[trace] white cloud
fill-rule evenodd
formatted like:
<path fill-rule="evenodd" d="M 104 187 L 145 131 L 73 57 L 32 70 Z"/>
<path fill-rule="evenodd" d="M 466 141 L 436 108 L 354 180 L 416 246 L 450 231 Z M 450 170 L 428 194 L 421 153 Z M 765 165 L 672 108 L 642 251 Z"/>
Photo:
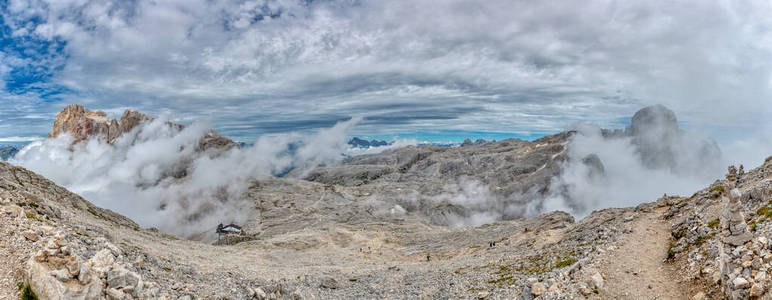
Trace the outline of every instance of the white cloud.
<path fill-rule="evenodd" d="M 11 1 L 3 15 L 13 32 L 41 39 L 65 40 L 66 65 L 51 80 L 78 93 L 64 98 L 73 102 L 89 101 L 102 108 L 131 107 L 156 113 L 166 109 L 179 112 L 181 118 L 211 116 L 216 127 L 227 134 L 253 137 L 272 131 L 303 129 L 299 124 L 330 124 L 352 115 L 368 116 L 357 129 L 370 134 L 451 129 L 548 133 L 559 131 L 583 121 L 610 127 L 645 104 L 662 103 L 674 109 L 691 127 L 715 133 L 731 125 L 744 132 L 767 120 L 772 111 L 769 82 L 772 41 L 768 32 L 772 5 L 763 1 L 624 2 L 603 0 L 579 2 L 485 1 L 284 1 Z M 44 20 L 36 25 L 29 22 L 33 17 Z"/>
<path fill-rule="evenodd" d="M 43 140 L 43 137 L 0 137 L 0 142 L 31 142 Z"/>

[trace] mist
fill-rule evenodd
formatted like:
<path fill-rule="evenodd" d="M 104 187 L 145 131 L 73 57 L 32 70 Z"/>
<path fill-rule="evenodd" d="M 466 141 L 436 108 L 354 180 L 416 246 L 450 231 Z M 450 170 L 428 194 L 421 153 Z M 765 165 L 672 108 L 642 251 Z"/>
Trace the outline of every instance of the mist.
<path fill-rule="evenodd" d="M 36 172 L 65 187 L 97 205 L 125 215 L 144 227 L 155 227 L 165 232 L 185 237 L 214 230 L 218 223 L 244 223 L 252 218 L 253 203 L 242 196 L 249 186 L 250 181 L 294 170 L 301 174 L 318 165 L 338 163 L 345 158 L 347 131 L 362 119 L 356 118 L 320 130 L 314 135 L 292 134 L 260 137 L 253 146 L 242 148 L 235 147 L 221 152 L 197 151 L 198 142 L 209 132 L 209 123 L 196 123 L 181 130 L 167 124 L 167 119 L 161 118 L 143 124 L 109 144 L 97 137 L 73 144 L 73 138 L 67 135 L 34 142 L 22 149 L 11 162 Z"/>
<path fill-rule="evenodd" d="M 648 164 L 632 137 L 617 137 L 609 138 L 602 135 L 600 128 L 588 126 L 579 128 L 568 145 L 567 160 L 563 162 L 561 174 L 550 182 L 550 192 L 539 206 L 537 204 L 532 214 L 558 210 L 566 211 L 579 218 L 583 217 L 595 210 L 611 207 L 630 207 L 641 203 L 654 201 L 664 194 L 675 195 L 690 195 L 721 176 L 723 163 L 719 157 L 708 155 L 702 155 L 696 151 L 688 151 L 686 147 L 682 148 L 672 156 L 667 158 L 660 157 L 651 159 L 672 160 L 678 161 L 674 167 L 668 165 Z"/>

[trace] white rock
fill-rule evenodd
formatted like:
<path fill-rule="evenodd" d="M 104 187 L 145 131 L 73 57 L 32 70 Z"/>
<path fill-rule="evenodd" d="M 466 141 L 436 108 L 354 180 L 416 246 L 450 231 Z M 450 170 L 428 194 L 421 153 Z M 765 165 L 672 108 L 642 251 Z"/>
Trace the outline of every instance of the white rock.
<path fill-rule="evenodd" d="M 760 270 L 756 275 L 754 278 L 754 281 L 757 282 L 762 282 L 766 280 L 767 280 L 768 276 L 767 272 L 762 270 Z"/>
<path fill-rule="evenodd" d="M 115 258 L 109 249 L 102 249 L 93 256 L 89 261 L 92 268 L 96 271 L 100 273 L 108 271 L 115 261 Z"/>
<path fill-rule="evenodd" d="M 591 277 L 591 281 L 594 288 L 597 289 L 602 289 L 604 281 L 604 280 L 601 274 L 597 272 L 595 272 Z"/>
<path fill-rule="evenodd" d="M 532 284 L 531 289 L 531 293 L 535 296 L 540 296 L 547 292 L 545 291 L 547 290 L 544 284 L 539 282 Z"/>
<path fill-rule="evenodd" d="M 262 288 L 259 287 L 255 289 L 255 297 L 259 300 L 264 300 L 267 298 L 267 294 L 266 293 Z"/>
<path fill-rule="evenodd" d="M 741 289 L 745 288 L 749 286 L 749 282 L 745 279 L 743 277 L 739 277 L 739 276 L 732 281 L 734 289 Z"/>

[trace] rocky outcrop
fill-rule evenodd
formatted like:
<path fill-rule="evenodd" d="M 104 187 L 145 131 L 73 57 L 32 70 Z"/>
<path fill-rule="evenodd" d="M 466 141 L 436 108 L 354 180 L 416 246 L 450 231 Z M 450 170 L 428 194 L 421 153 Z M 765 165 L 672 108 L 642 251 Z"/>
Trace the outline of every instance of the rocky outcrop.
<path fill-rule="evenodd" d="M 66 107 L 60 112 L 56 114 L 52 131 L 48 136 L 54 138 L 64 134 L 70 134 L 76 142 L 84 140 L 92 136 L 98 136 L 103 138 L 112 143 L 120 134 L 120 124 L 115 120 L 110 120 L 103 111 L 93 111 L 87 110 L 81 105 L 71 105 Z"/>
<path fill-rule="evenodd" d="M 114 143 L 119 137 L 130 132 L 144 123 L 154 120 L 155 118 L 145 114 L 130 109 L 125 111 L 119 120 L 109 119 L 105 113 L 101 111 L 91 111 L 86 109 L 81 105 L 71 105 L 66 107 L 60 112 L 56 114 L 52 131 L 47 137 L 55 138 L 63 134 L 70 134 L 76 143 L 92 137 L 103 139 L 108 143 Z M 197 150 L 218 152 L 240 146 L 231 140 L 223 136 L 212 130 L 202 137 Z M 177 130 L 183 130 L 184 126 L 176 123 L 168 122 L 169 126 Z"/>

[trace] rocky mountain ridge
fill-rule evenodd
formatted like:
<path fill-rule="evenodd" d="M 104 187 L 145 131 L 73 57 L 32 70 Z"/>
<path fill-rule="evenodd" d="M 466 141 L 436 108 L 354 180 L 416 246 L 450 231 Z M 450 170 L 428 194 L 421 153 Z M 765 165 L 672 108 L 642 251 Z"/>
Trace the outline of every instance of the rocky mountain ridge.
<path fill-rule="evenodd" d="M 55 116 L 52 132 L 47 136 L 50 138 L 55 138 L 68 133 L 73 138 L 73 142 L 77 143 L 92 138 L 100 138 L 110 144 L 115 143 L 117 139 L 137 128 L 142 124 L 155 120 L 155 118 L 131 109 L 126 110 L 119 120 L 113 119 L 109 119 L 106 113 L 102 111 L 90 111 L 83 106 L 75 104 L 67 106 Z M 211 129 L 201 140 L 199 147 L 200 150 L 205 151 L 211 149 L 220 150 L 224 150 L 240 146 L 230 139 L 219 134 L 215 131 Z M 167 122 L 169 126 L 177 130 L 182 130 L 185 126 L 177 123 Z"/>

